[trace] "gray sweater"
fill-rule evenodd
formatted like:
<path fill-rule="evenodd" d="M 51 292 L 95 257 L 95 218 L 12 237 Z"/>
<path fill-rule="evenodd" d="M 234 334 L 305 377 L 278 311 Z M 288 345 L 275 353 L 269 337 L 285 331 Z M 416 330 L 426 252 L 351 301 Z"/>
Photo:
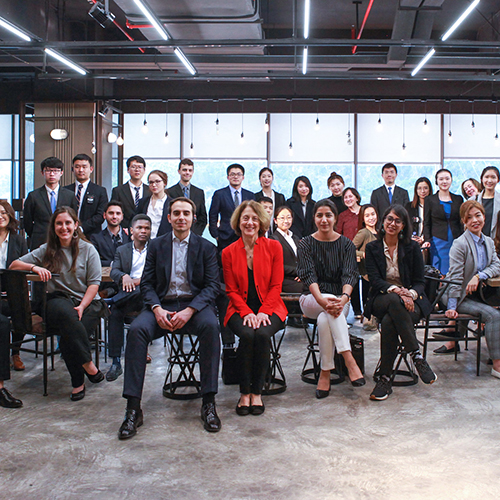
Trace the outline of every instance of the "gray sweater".
<path fill-rule="evenodd" d="M 50 293 L 57 291 L 63 292 L 82 300 L 89 285 L 99 285 L 101 281 L 101 263 L 99 255 L 93 245 L 80 239 L 79 244 L 79 253 L 77 260 L 75 272 L 70 272 L 72 260 L 71 249 L 67 248 L 63 248 L 63 252 L 65 257 L 59 276 L 52 278 L 47 284 L 47 291 Z M 46 251 L 47 244 L 43 244 L 36 250 L 23 256 L 19 259 L 23 262 L 38 266 L 42 266 L 42 261 Z"/>

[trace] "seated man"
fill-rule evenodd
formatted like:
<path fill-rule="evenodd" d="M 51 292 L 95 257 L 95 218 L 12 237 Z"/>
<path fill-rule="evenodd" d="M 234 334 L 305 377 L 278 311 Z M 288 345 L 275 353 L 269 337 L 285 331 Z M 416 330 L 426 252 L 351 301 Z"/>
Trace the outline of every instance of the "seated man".
<path fill-rule="evenodd" d="M 143 300 L 139 288 L 146 258 L 148 244 L 151 234 L 151 219 L 146 214 L 137 214 L 132 220 L 130 230 L 133 241 L 119 247 L 114 258 L 110 275 L 114 282 L 118 287 L 118 293 L 112 298 L 111 313 L 109 320 L 108 354 L 112 359 L 112 365 L 106 376 L 107 381 L 115 381 L 123 372 L 120 361 L 124 340 L 124 320 L 127 314 L 143 310 Z"/>
<path fill-rule="evenodd" d="M 8 318 L 2 314 L 0 314 L 0 406 L 7 408 L 18 408 L 23 406 L 22 401 L 13 397 L 10 393 L 4 386 L 3 382 L 10 379 L 10 322 Z"/>
<path fill-rule="evenodd" d="M 216 412 L 215 397 L 217 391 L 220 350 L 219 328 L 215 310 L 215 300 L 220 291 L 219 273 L 215 248 L 213 244 L 191 232 L 196 205 L 190 200 L 181 196 L 170 203 L 168 215 L 173 231 L 155 239 L 150 242 L 144 270 L 140 285 L 146 308 L 132 324 L 128 334 L 125 355 L 125 371 L 123 397 L 128 400 L 125 418 L 118 432 L 119 439 L 132 438 L 143 423 L 143 413 L 140 405 L 145 375 L 147 347 L 152 340 L 163 336 L 168 332 L 182 332 L 184 328 L 199 336 L 202 404 L 201 415 L 205 430 L 215 433 L 221 429 L 221 422 Z"/>

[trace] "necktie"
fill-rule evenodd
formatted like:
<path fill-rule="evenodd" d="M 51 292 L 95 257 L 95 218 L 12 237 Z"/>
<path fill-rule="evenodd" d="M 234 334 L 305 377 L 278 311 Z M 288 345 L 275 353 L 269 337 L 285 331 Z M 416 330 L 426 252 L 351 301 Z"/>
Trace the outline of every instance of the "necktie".
<path fill-rule="evenodd" d="M 119 246 L 121 240 L 119 235 L 113 235 L 112 237 L 115 251 Z"/>
<path fill-rule="evenodd" d="M 388 187 L 388 191 L 389 201 L 391 205 L 392 203 L 393 196 L 392 193 L 392 187 Z"/>
<path fill-rule="evenodd" d="M 184 197 L 189 198 L 189 187 L 187 186 L 183 186 Z"/>
<path fill-rule="evenodd" d="M 140 199 L 139 194 L 140 187 L 134 187 L 135 191 L 135 207 L 137 208 Z"/>
<path fill-rule="evenodd" d="M 78 187 L 78 190 L 76 196 L 77 201 L 79 206 L 80 206 L 81 199 L 81 195 L 83 186 L 84 185 L 80 183 Z"/>
<path fill-rule="evenodd" d="M 240 204 L 239 199 L 239 195 L 238 191 L 235 191 L 234 198 L 234 204 L 236 209 L 239 205 Z"/>
<path fill-rule="evenodd" d="M 53 213 L 55 212 L 57 204 L 56 194 L 55 191 L 51 191 L 50 194 L 50 204 L 52 212 Z"/>

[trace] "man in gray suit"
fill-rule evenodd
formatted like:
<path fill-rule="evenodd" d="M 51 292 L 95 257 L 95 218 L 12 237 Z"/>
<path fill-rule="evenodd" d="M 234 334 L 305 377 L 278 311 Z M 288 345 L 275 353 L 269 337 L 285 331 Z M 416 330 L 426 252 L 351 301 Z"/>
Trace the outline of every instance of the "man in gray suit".
<path fill-rule="evenodd" d="M 121 354 L 124 343 L 124 319 L 128 313 L 143 310 L 143 300 L 139 287 L 147 253 L 147 248 L 151 233 L 151 220 L 146 214 L 138 214 L 132 219 L 130 231 L 133 241 L 118 247 L 114 258 L 110 275 L 120 291 L 112 298 L 111 313 L 109 320 L 108 354 L 112 359 L 112 365 L 106 376 L 107 381 L 115 381 L 123 372 L 121 365 Z"/>
<path fill-rule="evenodd" d="M 191 179 L 194 172 L 194 164 L 191 160 L 186 158 L 181 160 L 179 164 L 178 172 L 180 176 L 180 181 L 169 189 L 168 188 L 168 193 L 171 198 L 185 197 L 192 200 L 195 204 L 196 208 L 195 220 L 192 227 L 192 232 L 201 237 L 207 224 L 207 215 L 205 203 L 205 196 L 203 190 L 191 184 Z"/>

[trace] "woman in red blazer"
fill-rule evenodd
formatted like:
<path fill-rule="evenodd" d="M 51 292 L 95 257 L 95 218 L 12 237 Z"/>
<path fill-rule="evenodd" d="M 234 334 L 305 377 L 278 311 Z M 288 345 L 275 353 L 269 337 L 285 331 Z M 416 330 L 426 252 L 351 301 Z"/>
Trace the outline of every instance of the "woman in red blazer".
<path fill-rule="evenodd" d="M 287 314 L 287 310 L 280 296 L 284 275 L 283 252 L 280 244 L 276 241 L 263 237 L 270 225 L 270 218 L 261 205 L 253 200 L 248 200 L 241 203 L 235 210 L 231 219 L 231 227 L 240 238 L 222 251 L 222 261 L 227 294 L 230 300 L 224 322 L 239 338 L 238 355 L 241 367 L 240 398 L 236 409 L 237 415 L 261 415 L 265 409 L 261 396 L 270 360 L 270 338 L 283 327 Z"/>

